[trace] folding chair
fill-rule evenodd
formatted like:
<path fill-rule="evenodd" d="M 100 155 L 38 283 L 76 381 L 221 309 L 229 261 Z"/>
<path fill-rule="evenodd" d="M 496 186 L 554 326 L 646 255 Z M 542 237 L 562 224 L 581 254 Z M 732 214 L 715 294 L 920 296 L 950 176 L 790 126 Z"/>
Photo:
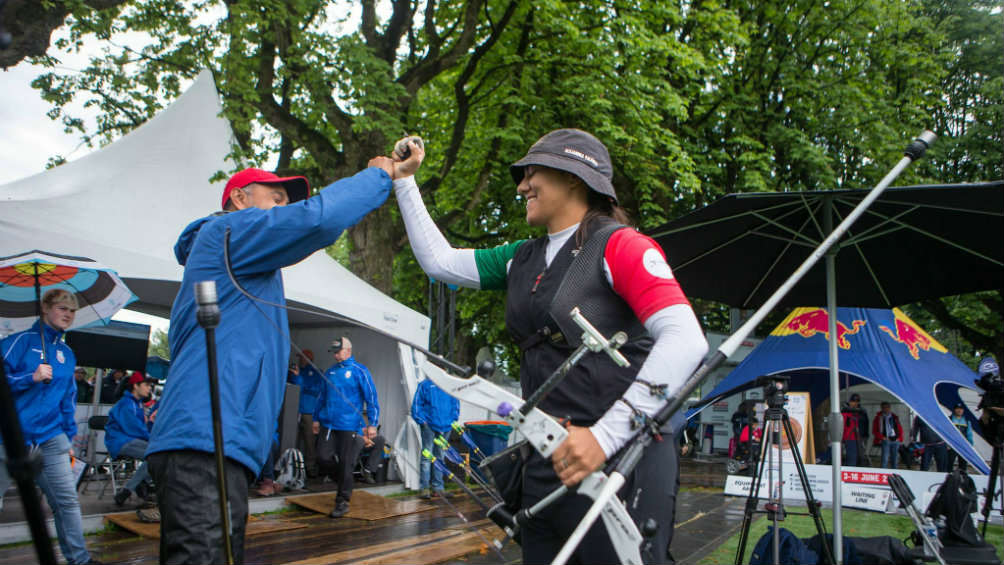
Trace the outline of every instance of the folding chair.
<path fill-rule="evenodd" d="M 92 472 L 96 478 L 103 470 L 109 475 L 109 480 L 103 485 L 98 497 L 99 499 L 103 497 L 110 483 L 113 494 L 118 491 L 116 475 L 120 473 L 125 475 L 130 467 L 135 471 L 137 459 L 121 455 L 114 459 L 103 447 L 103 441 L 99 442 L 93 437 L 94 452 L 92 456 L 88 457 Z M 95 415 L 88 419 L 89 434 L 96 436 L 98 432 L 104 432 L 109 417 L 105 415 Z M 84 486 L 82 493 L 86 492 L 88 485 Z M 89 445 L 93 443 L 89 440 Z M 123 481 L 127 478 L 123 476 Z"/>

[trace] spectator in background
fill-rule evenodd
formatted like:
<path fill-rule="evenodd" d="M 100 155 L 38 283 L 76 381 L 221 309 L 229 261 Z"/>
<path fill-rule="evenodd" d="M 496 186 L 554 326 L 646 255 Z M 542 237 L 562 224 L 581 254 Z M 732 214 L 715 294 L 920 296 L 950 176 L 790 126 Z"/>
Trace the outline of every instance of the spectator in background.
<path fill-rule="evenodd" d="M 873 420 L 872 429 L 875 443 L 881 446 L 881 467 L 895 469 L 899 465 L 897 461 L 899 450 L 903 437 L 903 431 L 898 416 L 892 411 L 890 402 L 882 402 L 880 410 Z"/>
<path fill-rule="evenodd" d="M 34 479 L 43 492 L 53 513 L 58 541 L 63 555 L 70 564 L 95 563 L 86 548 L 75 478 L 68 455 L 73 455 L 72 441 L 77 432 L 75 417 L 76 384 L 73 374 L 76 361 L 73 351 L 64 343 L 64 333 L 73 323 L 78 306 L 75 295 L 62 289 L 51 289 L 44 294 L 41 305 L 42 317 L 30 329 L 10 335 L 0 342 L 6 376 L 21 425 L 26 445 L 40 458 L 41 471 Z M 0 494 L 7 489 L 10 480 L 7 476 L 5 450 L 0 447 L 0 463 L 5 469 L 0 475 Z"/>
<path fill-rule="evenodd" d="M 110 411 L 105 428 L 104 441 L 109 454 L 115 459 L 121 455 L 143 461 L 130 480 L 114 496 L 115 503 L 119 506 L 123 505 L 134 493 L 144 500 L 153 494 L 146 463 L 144 459 L 149 439 L 149 433 L 154 421 L 145 414 L 144 404 L 152 395 L 155 379 L 147 378 L 137 370 L 130 377 L 127 382 L 127 391 Z"/>
<path fill-rule="evenodd" d="M 353 468 L 359 453 L 359 429 L 368 437 L 375 437 L 379 413 L 379 405 L 373 380 L 367 368 L 356 361 L 352 355 L 352 344 L 348 338 L 343 337 L 333 341 L 329 350 L 334 356 L 335 364 L 328 369 L 318 399 L 313 418 L 313 429 L 318 435 L 317 456 L 321 474 L 333 475 L 338 484 L 335 506 L 329 517 L 338 518 L 348 513 L 353 485 Z M 367 413 L 369 421 L 363 420 L 363 412 Z"/>
<path fill-rule="evenodd" d="M 952 415 L 950 419 L 953 424 L 966 439 L 971 446 L 974 442 L 971 424 L 965 415 L 965 404 L 958 403 L 954 406 Z M 959 469 L 963 471 L 967 470 L 967 463 L 965 459 L 954 450 L 948 450 L 947 467 L 948 471 L 953 470 L 956 458 L 959 462 Z"/>
<path fill-rule="evenodd" d="M 271 496 L 282 492 L 283 486 L 275 481 L 275 463 L 277 459 L 280 448 L 279 443 L 279 424 L 277 420 L 275 432 L 273 434 L 271 446 L 266 460 L 262 468 L 258 478 L 258 483 L 255 489 L 256 493 L 261 496 Z"/>
<path fill-rule="evenodd" d="M 102 379 L 102 383 L 100 397 L 100 403 L 105 404 L 115 404 L 122 389 L 122 382 L 126 375 L 125 369 L 114 369 Z"/>
<path fill-rule="evenodd" d="M 93 393 L 94 389 L 93 385 L 89 382 L 86 370 L 82 367 L 76 367 L 74 371 L 74 377 L 77 388 L 76 402 L 79 404 L 88 404 L 93 402 Z"/>
<path fill-rule="evenodd" d="M 421 433 L 422 449 L 428 449 L 438 459 L 442 459 L 442 448 L 433 442 L 437 434 L 449 434 L 452 424 L 459 416 L 459 401 L 443 391 L 427 378 L 420 383 L 413 398 L 411 408 L 411 416 L 420 427 Z M 442 473 L 434 468 L 429 460 L 419 454 L 420 466 L 420 487 L 423 499 L 438 496 L 444 489 Z"/>
<path fill-rule="evenodd" d="M 316 443 L 318 439 L 313 430 L 313 414 L 316 406 L 317 398 L 323 384 L 323 375 L 313 366 L 314 354 L 310 349 L 304 349 L 302 353 L 297 356 L 297 363 L 292 364 L 287 379 L 289 383 L 300 386 L 298 442 L 302 447 L 307 477 L 317 477 Z"/>
<path fill-rule="evenodd" d="M 860 395 L 855 393 L 850 396 L 848 403 L 842 408 L 843 424 L 843 435 L 842 440 L 844 448 L 844 459 L 843 463 L 849 466 L 858 466 L 860 461 L 863 465 L 864 446 L 862 442 L 869 437 L 867 413 L 860 406 Z"/>
<path fill-rule="evenodd" d="M 937 472 L 948 472 L 948 456 L 946 442 L 918 416 L 916 416 L 911 427 L 911 439 L 917 439 L 924 444 L 924 451 L 921 463 L 920 471 L 928 471 L 932 459 L 935 460 Z"/>

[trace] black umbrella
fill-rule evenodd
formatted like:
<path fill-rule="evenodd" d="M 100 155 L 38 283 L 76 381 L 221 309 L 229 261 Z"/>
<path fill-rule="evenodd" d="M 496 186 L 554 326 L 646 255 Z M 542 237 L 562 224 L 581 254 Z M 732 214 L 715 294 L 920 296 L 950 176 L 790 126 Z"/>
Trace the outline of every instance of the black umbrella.
<path fill-rule="evenodd" d="M 1004 288 L 1004 180 L 984 183 L 888 188 L 835 246 L 836 302 L 844 306 L 888 308 L 928 298 Z M 703 208 L 649 232 L 664 249 L 675 274 L 688 296 L 709 299 L 748 309 L 761 305 L 821 242 L 829 232 L 828 226 L 838 224 L 868 193 L 867 189 L 830 191 L 730 194 Z M 812 306 L 826 303 L 826 269 L 819 263 L 781 301 L 780 306 Z"/>
<path fill-rule="evenodd" d="M 881 193 L 826 254 L 824 265 L 817 264 L 773 306 L 827 305 L 829 334 L 835 333 L 836 306 L 889 307 L 933 297 L 1004 288 L 1004 180 L 988 183 L 890 188 Z M 875 190 L 841 190 L 837 191 L 733 194 L 649 232 L 665 251 L 677 279 L 689 296 L 714 300 L 746 309 L 763 305 L 817 249 L 833 228 Z M 834 554 L 840 559 L 841 520 L 840 485 L 840 438 L 835 434 L 830 437 L 834 479 Z M 830 339 L 831 419 L 839 423 L 837 342 Z"/>

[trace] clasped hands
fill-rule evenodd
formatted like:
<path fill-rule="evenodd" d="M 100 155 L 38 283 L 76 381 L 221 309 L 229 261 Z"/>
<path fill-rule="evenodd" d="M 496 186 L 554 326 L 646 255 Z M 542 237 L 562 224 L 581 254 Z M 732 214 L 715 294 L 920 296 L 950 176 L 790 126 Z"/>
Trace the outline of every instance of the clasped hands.
<path fill-rule="evenodd" d="M 396 143 L 394 147 L 400 147 L 403 141 L 411 152 L 406 159 L 402 158 L 396 149 L 393 158 L 384 156 L 378 156 L 371 159 L 368 163 L 368 167 L 376 167 L 382 169 L 394 180 L 408 177 L 414 175 L 425 156 L 424 147 L 417 143 L 411 138 L 404 138 L 408 141 L 402 140 Z"/>

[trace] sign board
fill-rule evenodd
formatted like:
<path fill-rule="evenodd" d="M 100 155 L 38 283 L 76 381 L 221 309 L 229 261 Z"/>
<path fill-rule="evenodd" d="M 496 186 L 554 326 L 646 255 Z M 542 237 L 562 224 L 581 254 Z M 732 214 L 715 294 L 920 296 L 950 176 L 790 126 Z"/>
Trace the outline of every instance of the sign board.
<path fill-rule="evenodd" d="M 889 469 L 881 469 L 857 467 L 843 467 L 841 474 L 842 501 L 844 506 L 880 511 L 894 511 L 899 504 L 888 485 L 888 477 L 893 471 Z M 916 498 L 915 505 L 923 512 L 946 477 L 946 473 L 905 470 L 897 469 L 894 473 L 902 477 Z M 832 468 L 827 465 L 805 465 L 808 482 L 814 498 L 823 503 L 832 503 Z M 794 465 L 782 465 L 783 477 L 782 493 L 785 500 L 804 501 L 805 497 Z M 726 495 L 739 496 L 748 496 L 752 477 L 731 475 L 726 480 L 724 491 Z M 988 477 L 984 475 L 970 474 L 979 493 L 985 492 Z M 759 498 L 768 498 L 767 475 L 764 475 Z M 1000 512 L 999 496 L 993 507 L 994 512 Z M 978 508 L 982 509 L 984 498 L 981 493 L 978 502 Z"/>

